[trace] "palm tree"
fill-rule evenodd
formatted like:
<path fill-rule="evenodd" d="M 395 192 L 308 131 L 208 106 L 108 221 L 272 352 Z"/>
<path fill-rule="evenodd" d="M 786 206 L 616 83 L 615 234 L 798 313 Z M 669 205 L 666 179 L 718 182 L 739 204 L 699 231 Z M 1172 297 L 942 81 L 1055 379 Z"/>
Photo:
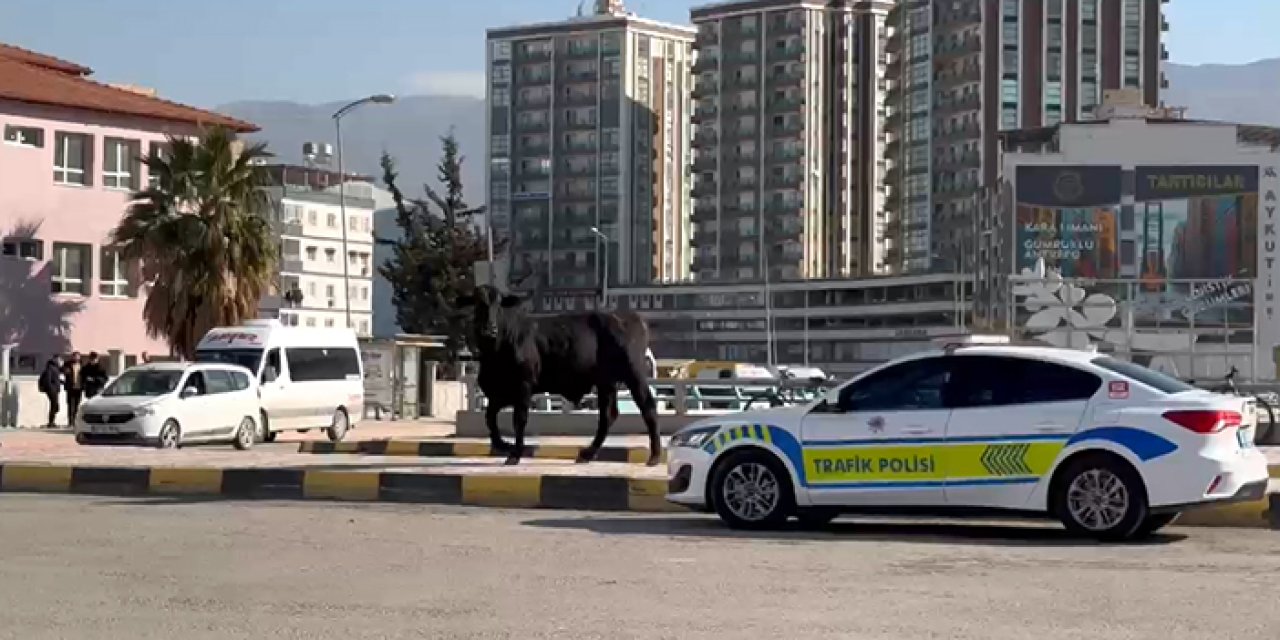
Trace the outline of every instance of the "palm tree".
<path fill-rule="evenodd" d="M 166 155 L 154 154 L 143 160 L 153 178 L 149 187 L 134 193 L 126 215 L 110 235 L 110 241 L 125 261 L 138 266 L 143 281 L 151 287 L 142 313 L 149 335 L 167 340 L 172 354 L 191 359 L 198 341 L 210 328 L 238 324 L 257 315 L 260 298 L 274 285 L 276 265 L 276 243 L 270 222 L 264 215 L 271 205 L 262 187 L 267 184 L 267 173 L 255 160 L 270 156 L 264 144 L 245 145 L 243 149 L 229 130 L 219 127 L 204 130 L 199 140 L 170 136 Z"/>

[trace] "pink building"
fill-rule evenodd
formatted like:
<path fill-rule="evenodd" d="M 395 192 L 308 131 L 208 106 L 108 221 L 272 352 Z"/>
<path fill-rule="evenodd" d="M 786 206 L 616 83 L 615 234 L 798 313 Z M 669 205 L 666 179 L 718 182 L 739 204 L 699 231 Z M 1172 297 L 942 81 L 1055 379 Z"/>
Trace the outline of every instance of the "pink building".
<path fill-rule="evenodd" d="M 165 135 L 197 135 L 201 125 L 221 124 L 243 133 L 258 130 L 250 123 L 156 98 L 150 91 L 104 85 L 90 79 L 90 68 L 0 43 L 0 249 L 0 344 L 16 344 L 10 359 L 15 373 L 31 373 L 53 353 L 118 351 L 130 363 L 142 354 L 167 355 L 167 344 L 147 336 L 141 315 L 147 291 L 104 244 L 127 207 L 129 192 L 142 186 L 148 178 L 140 159 L 164 143 Z"/>

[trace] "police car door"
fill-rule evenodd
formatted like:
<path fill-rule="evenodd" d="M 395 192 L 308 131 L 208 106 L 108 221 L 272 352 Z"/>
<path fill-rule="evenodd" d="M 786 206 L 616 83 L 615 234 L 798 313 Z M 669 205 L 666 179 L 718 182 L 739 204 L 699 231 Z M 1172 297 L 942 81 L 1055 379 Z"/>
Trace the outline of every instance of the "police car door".
<path fill-rule="evenodd" d="M 1059 363 L 1026 358 L 991 355 L 955 355 L 955 378 L 949 398 L 953 410 L 946 431 L 949 446 L 946 467 L 946 497 L 950 505 L 1024 509 L 1034 489 L 1050 469 L 1068 439 L 1078 430 L 1092 399 L 1103 383 L 1097 375 Z"/>
<path fill-rule="evenodd" d="M 940 452 L 950 411 L 943 402 L 951 375 L 948 358 L 930 357 L 895 364 L 872 372 L 839 389 L 835 402 L 823 402 L 806 416 L 802 424 L 803 471 L 800 480 L 813 505 L 939 505 L 945 502 Z"/>

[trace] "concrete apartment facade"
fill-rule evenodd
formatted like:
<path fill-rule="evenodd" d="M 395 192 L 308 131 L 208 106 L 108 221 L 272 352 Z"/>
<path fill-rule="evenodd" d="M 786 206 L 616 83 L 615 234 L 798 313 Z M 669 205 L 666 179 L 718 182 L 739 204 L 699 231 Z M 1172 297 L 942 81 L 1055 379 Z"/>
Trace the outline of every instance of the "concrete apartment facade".
<path fill-rule="evenodd" d="M 694 77 L 694 272 L 699 281 L 734 281 L 850 277 L 883 273 L 888 246 L 884 241 L 889 218 L 885 200 L 883 151 L 886 143 L 884 88 L 889 2 L 805 0 L 754 0 L 695 7 L 690 15 L 698 31 Z"/>
<path fill-rule="evenodd" d="M 350 306 L 350 326 L 361 338 L 373 335 L 374 278 L 376 269 L 373 240 L 375 201 L 375 189 L 370 178 L 347 175 L 345 184 L 346 220 L 346 251 L 343 247 L 342 208 L 338 185 L 343 176 L 332 170 L 305 166 L 272 165 L 267 168 L 276 186 L 268 188 L 274 214 L 274 226 L 279 237 L 280 267 L 278 292 L 264 298 L 259 310 L 263 317 L 278 318 L 284 325 L 307 327 L 347 327 L 347 302 Z"/>
<path fill-rule="evenodd" d="M 999 171 L 997 134 L 1002 130 L 1047 126 L 1090 119 L 1106 90 L 1135 89 L 1147 105 L 1156 106 L 1165 83 L 1161 66 L 1167 55 L 1160 41 L 1168 26 L 1159 0 L 901 0 L 893 11 L 889 96 L 892 132 L 889 150 L 891 207 L 901 215 L 892 228 L 899 249 L 890 256 L 895 267 L 909 272 L 935 268 L 971 272 L 976 268 L 973 233 L 976 211 L 987 205 L 981 188 L 995 185 Z"/>
<path fill-rule="evenodd" d="M 149 177 L 140 157 L 164 148 L 167 136 L 197 136 L 201 125 L 224 125 L 239 133 L 256 131 L 253 124 L 92 81 L 90 68 L 0 43 L 0 228 L 0 345 L 15 344 L 10 356 L 13 373 L 34 373 L 50 355 L 72 351 L 110 353 L 112 365 L 131 364 L 145 355 L 168 355 L 167 344 L 148 335 L 142 317 L 148 289 L 136 273 L 108 247 L 108 235 L 125 214 L 132 191 L 144 186 Z"/>
<path fill-rule="evenodd" d="M 591 14 L 563 21 L 489 30 L 487 36 L 487 189 L 490 215 L 496 236 L 510 240 L 511 281 L 521 286 L 599 287 L 607 271 L 609 283 L 671 282 L 688 279 L 690 262 L 689 101 L 693 29 L 646 20 L 624 11 L 620 2 L 600 0 Z"/>

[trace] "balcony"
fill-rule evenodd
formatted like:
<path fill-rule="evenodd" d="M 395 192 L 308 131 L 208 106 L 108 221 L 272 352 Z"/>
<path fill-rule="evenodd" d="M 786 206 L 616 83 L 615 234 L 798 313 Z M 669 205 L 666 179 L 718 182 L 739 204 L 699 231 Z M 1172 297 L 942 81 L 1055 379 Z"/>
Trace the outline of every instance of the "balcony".
<path fill-rule="evenodd" d="M 696 44 L 704 46 L 708 45 L 712 45 L 718 42 L 720 38 L 720 35 L 717 29 L 709 25 L 704 28 L 699 28 L 695 41 Z"/>
<path fill-rule="evenodd" d="M 803 69 L 798 69 L 794 70 L 789 70 L 778 73 L 769 73 L 769 82 L 776 86 L 793 86 L 802 84 L 804 79 L 804 73 Z"/>
<path fill-rule="evenodd" d="M 981 128 L 975 124 L 968 124 L 948 129 L 936 131 L 934 135 L 934 142 L 947 143 L 963 140 L 980 138 L 981 134 Z"/>
<path fill-rule="evenodd" d="M 804 129 L 803 123 L 799 121 L 793 121 L 780 124 L 771 124 L 768 128 L 771 136 L 783 136 L 790 137 L 802 133 Z"/>
<path fill-rule="evenodd" d="M 760 76 L 757 74 L 748 75 L 744 74 L 735 74 L 732 78 L 729 84 L 736 87 L 754 88 L 760 86 Z"/>
<path fill-rule="evenodd" d="M 934 104 L 934 114 L 940 116 L 959 112 L 974 111 L 981 109 L 981 100 L 980 95 L 976 92 L 975 92 L 956 98 L 938 99 Z"/>
<path fill-rule="evenodd" d="M 694 98 L 718 95 L 719 91 L 719 85 L 715 80 L 711 80 L 699 78 L 694 84 Z"/>
<path fill-rule="evenodd" d="M 796 188 L 800 186 L 802 182 L 802 175 L 796 172 L 795 174 L 781 175 L 770 174 L 766 180 L 766 188 L 777 189 Z"/>
<path fill-rule="evenodd" d="M 705 132 L 699 131 L 694 134 L 693 139 L 694 146 L 714 146 L 718 145 L 718 135 L 714 132 Z"/>
<path fill-rule="evenodd" d="M 565 51 L 566 55 L 571 58 L 582 58 L 591 59 L 599 56 L 599 50 L 594 46 L 586 46 L 580 47 L 570 46 Z"/>
<path fill-rule="evenodd" d="M 279 264 L 281 273 L 290 274 L 301 274 L 304 270 L 304 263 L 301 255 L 294 255 L 286 254 L 281 256 Z"/>
<path fill-rule="evenodd" d="M 718 206 L 696 206 L 691 216 L 691 221 L 696 223 L 701 222 L 713 221 L 717 219 L 719 214 Z"/>
<path fill-rule="evenodd" d="M 720 62 L 720 57 L 717 55 L 706 55 L 700 54 L 693 66 L 692 69 L 695 74 L 718 69 Z"/>
<path fill-rule="evenodd" d="M 521 62 L 544 62 L 550 60 L 552 56 L 552 51 L 549 47 L 545 49 L 526 49 L 518 50 L 517 55 L 517 60 Z"/>
<path fill-rule="evenodd" d="M 718 195 L 718 185 L 713 181 L 700 181 L 691 188 L 691 194 L 693 197 L 710 196 L 714 196 Z"/>
<path fill-rule="evenodd" d="M 796 214 L 802 209 L 802 202 L 798 201 L 788 201 L 770 200 L 764 207 L 766 213 L 777 215 Z"/>
<path fill-rule="evenodd" d="M 760 55 L 758 51 L 734 51 L 725 53 L 726 60 L 738 64 L 757 64 L 760 60 Z"/>
<path fill-rule="evenodd" d="M 712 105 L 700 105 L 694 108 L 692 115 L 692 122 L 696 124 L 716 119 L 719 114 L 718 106 Z"/>
<path fill-rule="evenodd" d="M 791 112 L 800 110 L 805 105 L 805 101 L 803 97 L 788 97 L 784 98 L 771 98 L 768 103 L 770 110 L 775 111 Z"/>
<path fill-rule="evenodd" d="M 957 86 L 970 83 L 980 82 L 982 76 L 981 67 L 977 65 L 971 65 L 960 70 L 942 71 L 935 73 L 935 88 L 940 89 Z"/>
<path fill-rule="evenodd" d="M 718 165 L 718 161 L 714 154 L 700 154 L 692 161 L 692 166 L 694 170 L 699 172 L 706 171 L 712 171 L 716 169 Z"/>
<path fill-rule="evenodd" d="M 551 101 L 549 92 L 541 94 L 528 94 L 520 96 L 517 101 L 517 109 L 544 109 L 549 106 Z"/>
<path fill-rule="evenodd" d="M 578 177 L 595 176 L 598 170 L 597 166 L 590 164 L 565 164 L 559 171 L 559 175 Z"/>
<path fill-rule="evenodd" d="M 953 40 L 949 38 L 939 38 L 939 42 L 935 46 L 933 52 L 935 63 L 943 63 L 982 52 L 982 41 L 980 37 L 972 36 Z"/>
<path fill-rule="evenodd" d="M 593 71 L 566 71 L 563 76 L 564 80 L 568 82 L 598 82 L 599 78 L 599 75 L 597 71 L 591 70 Z"/>
<path fill-rule="evenodd" d="M 523 132 L 544 132 L 549 130 L 549 120 L 518 120 L 516 124 L 516 130 Z"/>
<path fill-rule="evenodd" d="M 277 227 L 279 234 L 285 236 L 301 236 L 304 234 L 302 220 L 293 220 L 291 221 L 278 222 Z"/>
<path fill-rule="evenodd" d="M 540 73 L 536 74 L 532 73 L 523 73 L 519 75 L 519 82 L 524 85 L 538 85 L 551 83 L 551 73 Z"/>
<path fill-rule="evenodd" d="M 598 121 L 591 119 L 566 119 L 563 124 L 564 130 L 575 131 L 594 130 L 598 128 Z"/>
<path fill-rule="evenodd" d="M 935 171 L 954 171 L 968 169 L 981 168 L 981 155 L 977 152 L 968 152 L 950 156 L 936 156 L 934 160 L 934 167 Z"/>
<path fill-rule="evenodd" d="M 767 156 L 768 161 L 775 163 L 793 163 L 803 158 L 804 154 L 803 149 L 799 148 L 793 149 L 776 149 L 769 152 Z"/>
<path fill-rule="evenodd" d="M 769 25 L 769 32 L 772 36 L 784 33 L 799 33 L 803 31 L 806 21 L 802 18 L 798 19 L 787 17 L 785 18 L 772 20 Z"/>
<path fill-rule="evenodd" d="M 565 96 L 564 100 L 564 104 L 572 106 L 594 106 L 598 104 L 600 98 L 593 92 L 574 92 Z"/>
<path fill-rule="evenodd" d="M 775 48 L 770 50 L 770 62 L 795 61 L 803 60 L 806 49 L 802 46 L 788 46 L 780 49 Z"/>
<path fill-rule="evenodd" d="M 970 6 L 957 10 L 935 12 L 934 17 L 934 26 L 940 29 L 953 29 L 971 26 L 981 22 L 981 9 L 979 3 L 962 3 Z"/>

